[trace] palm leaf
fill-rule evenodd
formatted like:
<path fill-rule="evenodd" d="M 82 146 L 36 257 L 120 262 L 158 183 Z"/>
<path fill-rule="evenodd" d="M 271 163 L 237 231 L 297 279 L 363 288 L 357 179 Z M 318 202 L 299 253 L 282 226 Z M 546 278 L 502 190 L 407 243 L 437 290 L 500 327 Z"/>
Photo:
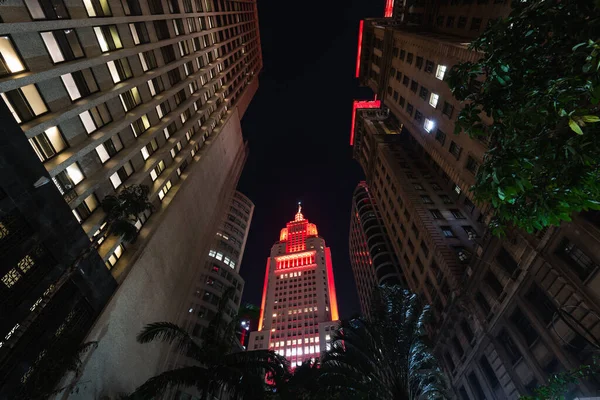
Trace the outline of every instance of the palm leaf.
<path fill-rule="evenodd" d="M 134 391 L 129 397 L 129 399 L 136 400 L 140 400 L 160 398 L 166 391 L 176 389 L 182 387 L 195 387 L 202 392 L 208 387 L 210 380 L 210 373 L 206 368 L 197 366 L 190 366 L 168 371 L 162 373 L 148 380 Z"/>
<path fill-rule="evenodd" d="M 157 322 L 146 325 L 142 331 L 138 334 L 136 338 L 139 343 L 148 343 L 154 341 L 160 341 L 175 345 L 176 349 L 182 352 L 192 352 L 193 357 L 201 354 L 201 349 L 188 332 L 174 323 L 166 322 Z"/>

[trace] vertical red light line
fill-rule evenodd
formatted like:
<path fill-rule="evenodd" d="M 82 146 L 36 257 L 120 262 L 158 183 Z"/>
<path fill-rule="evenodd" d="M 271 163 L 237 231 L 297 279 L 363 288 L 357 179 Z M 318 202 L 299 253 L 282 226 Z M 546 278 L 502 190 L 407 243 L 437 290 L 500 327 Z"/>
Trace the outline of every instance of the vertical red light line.
<path fill-rule="evenodd" d="M 364 20 L 360 20 L 359 27 L 358 47 L 357 52 L 356 70 L 356 74 L 355 77 L 358 78 L 360 74 L 360 63 L 362 47 L 362 40 L 364 24 Z"/>
<path fill-rule="evenodd" d="M 270 256 L 267 260 L 264 282 L 260 314 L 259 325 L 258 330 L 260 331 L 262 330 L 264 317 L 265 307 L 266 298 L 268 286 L 268 281 L 270 265 Z"/>
<path fill-rule="evenodd" d="M 386 3 L 384 13 L 384 17 L 389 18 L 387 17 L 392 17 L 393 13 L 393 10 L 394 0 L 386 0 Z"/>
<path fill-rule="evenodd" d="M 331 254 L 330 248 L 328 246 L 325 250 L 326 266 L 327 270 L 328 284 L 330 304 L 331 315 L 332 321 L 339 320 L 338 306 L 333 272 Z"/>
<path fill-rule="evenodd" d="M 355 128 L 356 114 L 358 101 L 355 100 L 354 102 L 353 100 L 352 115 L 351 135 L 350 140 L 350 145 L 353 146 L 355 132 Z"/>

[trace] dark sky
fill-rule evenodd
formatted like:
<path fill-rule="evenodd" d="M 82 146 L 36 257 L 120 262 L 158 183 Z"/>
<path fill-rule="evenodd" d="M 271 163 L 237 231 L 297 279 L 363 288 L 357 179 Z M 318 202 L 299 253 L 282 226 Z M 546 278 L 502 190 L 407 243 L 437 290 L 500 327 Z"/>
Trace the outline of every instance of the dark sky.
<path fill-rule="evenodd" d="M 348 236 L 352 192 L 363 175 L 358 163 L 352 159 L 349 143 L 352 99 L 373 96 L 359 87 L 354 77 L 359 19 L 383 16 L 384 0 L 307 0 L 300 2 L 258 0 L 260 30 L 264 67 L 259 79 L 259 89 L 242 121 L 243 134 L 249 142 L 250 153 L 238 187 L 256 206 L 240 274 L 246 281 L 243 301 L 260 305 L 266 261 L 272 246 L 278 239 L 280 230 L 295 216 L 297 201 L 302 201 L 304 217 L 318 226 L 319 233 L 331 249 L 340 313 L 341 317 L 348 317 L 360 310 L 348 255 Z"/>

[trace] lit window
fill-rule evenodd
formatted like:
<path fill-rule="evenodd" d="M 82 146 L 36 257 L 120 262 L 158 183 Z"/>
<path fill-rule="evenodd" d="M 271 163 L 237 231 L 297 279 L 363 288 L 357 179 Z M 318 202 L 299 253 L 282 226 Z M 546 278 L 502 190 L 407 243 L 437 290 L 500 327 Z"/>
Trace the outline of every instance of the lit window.
<path fill-rule="evenodd" d="M 114 50 L 119 49 L 123 47 L 118 32 L 116 25 L 105 25 L 107 26 L 94 27 L 94 31 L 98 40 L 100 47 L 102 52 L 106 52 L 110 50 Z"/>
<path fill-rule="evenodd" d="M 170 180 L 169 179 L 160 191 L 159 190 L 158 196 L 161 201 L 162 201 L 172 186 L 172 184 Z"/>
<path fill-rule="evenodd" d="M 437 79 L 443 80 L 447 69 L 448 68 L 444 65 L 438 65 L 435 76 L 436 76 Z"/>
<path fill-rule="evenodd" d="M 42 133 L 30 139 L 29 142 L 41 161 L 43 162 L 51 158 L 55 155 L 59 153 L 67 147 L 66 144 L 58 127 L 54 126 L 47 129 Z"/>
<path fill-rule="evenodd" d="M 116 171 L 110 178 L 112 185 L 116 189 L 133 174 L 134 170 L 129 160 L 128 162 Z"/>
<path fill-rule="evenodd" d="M 219 252 L 220 253 L 217 253 L 215 258 L 218 260 L 222 260 L 223 258 L 223 254 Z"/>
<path fill-rule="evenodd" d="M 121 243 L 120 245 L 116 247 L 113 253 L 108 257 L 106 262 L 105 264 L 109 270 L 113 268 L 121 257 L 123 253 L 124 249 L 123 245 Z"/>
<path fill-rule="evenodd" d="M 10 75 L 8 74 L 20 72 L 25 70 L 24 66 L 15 50 L 9 37 L 3 36 L 0 39 L 0 76 Z"/>
<path fill-rule="evenodd" d="M 67 167 L 66 171 L 73 184 L 76 185 L 84 179 L 84 176 L 79 167 L 77 163 L 73 163 L 73 164 Z"/>
<path fill-rule="evenodd" d="M 431 93 L 429 101 L 429 104 L 434 108 L 436 108 L 438 103 L 439 97 L 439 95 L 435 93 Z"/>
<path fill-rule="evenodd" d="M 164 171 L 165 167 L 165 165 L 163 161 L 161 160 L 158 164 L 150 173 L 150 174 L 152 181 L 156 181 L 156 180 L 160 174 Z"/>
<path fill-rule="evenodd" d="M 216 253 L 216 251 L 214 250 L 210 250 L 209 252 L 209 256 L 211 257 L 215 257 Z"/>
<path fill-rule="evenodd" d="M 427 132 L 431 132 L 434 126 L 434 121 L 427 118 L 426 117 L 424 124 L 424 128 Z"/>
<path fill-rule="evenodd" d="M 15 268 L 13 268 L 7 272 L 2 278 L 1 281 L 9 288 L 13 286 L 21 277 L 21 276 Z"/>
<path fill-rule="evenodd" d="M 108 0 L 83 0 L 88 16 L 93 17 L 111 16 L 111 11 L 108 4 Z"/>
<path fill-rule="evenodd" d="M 115 84 L 124 80 L 128 79 L 132 76 L 132 72 L 128 60 L 125 58 L 113 61 L 106 62 L 113 81 Z"/>
<path fill-rule="evenodd" d="M 31 84 L 26 86 L 0 94 L 2 98 L 18 123 L 21 123 L 29 121 L 42 114 L 46 113 L 48 110 L 37 88 L 34 84 Z"/>

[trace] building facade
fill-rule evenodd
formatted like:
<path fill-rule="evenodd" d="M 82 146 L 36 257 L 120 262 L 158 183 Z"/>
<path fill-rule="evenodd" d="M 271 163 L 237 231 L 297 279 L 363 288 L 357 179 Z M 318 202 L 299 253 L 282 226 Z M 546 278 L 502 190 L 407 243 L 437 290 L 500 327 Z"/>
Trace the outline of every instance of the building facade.
<path fill-rule="evenodd" d="M 155 213 L 140 217 L 138 241 L 129 245 L 116 238 L 104 241 L 98 253 L 120 286 L 87 338 L 101 343 L 87 361 L 82 381 L 89 382 L 80 396 L 129 391 L 159 370 L 161 354 L 136 344 L 134 335 L 147 323 L 175 318 L 188 301 L 187 292 L 199 272 L 193 267 L 202 264 L 246 158 L 247 149 L 241 134 L 240 120 L 258 86 L 258 73 L 262 67 L 256 1 L 180 0 L 141 2 L 136 0 L 24 1 L 9 0 L 0 5 L 0 30 L 1 52 L 0 93 L 34 150 L 88 236 L 93 240 L 103 216 L 99 201 L 124 185 L 141 184 L 149 186 Z M 128 357 L 129 349 L 140 356 Z"/>
<path fill-rule="evenodd" d="M 0 127 L 0 226 L 0 351 L 0 399 L 25 399 L 34 397 L 33 387 L 50 389 L 62 377 L 42 367 L 61 355 L 75 350 L 118 285 L 97 254 L 82 260 L 78 267 L 84 272 L 60 285 L 61 278 L 83 250 L 89 246 L 89 241 L 60 194 L 51 183 L 49 175 L 37 159 L 35 154 L 5 105 L 0 103 L 0 113 L 3 123 Z"/>
<path fill-rule="evenodd" d="M 204 331 L 218 310 L 218 305 L 224 292 L 229 288 L 234 288 L 226 312 L 226 318 L 233 318 L 238 314 L 244 286 L 244 281 L 240 274 L 241 265 L 254 210 L 254 205 L 252 201 L 240 192 L 235 191 L 232 197 L 221 224 L 215 234 L 214 240 L 202 266 L 202 272 L 189 297 L 188 305 L 183 314 L 180 325 L 186 328 L 197 340 L 201 340 Z M 192 365 L 195 361 L 178 352 L 174 352 L 169 355 L 167 369 L 173 369 L 186 365 Z M 241 350 L 242 342 L 231 345 Z M 185 391 L 192 395 L 199 395 L 190 389 Z"/>
<path fill-rule="evenodd" d="M 326 245 L 324 239 L 318 236 L 317 226 L 303 217 L 300 205 L 293 221 L 288 222 L 286 228 L 281 229 L 280 240 L 271 248 L 271 255 L 267 260 L 258 331 L 251 332 L 247 350 L 270 349 L 287 358 L 293 368 L 307 359 L 315 359 L 330 346 L 331 335 L 336 328 L 339 317 L 330 249 Z"/>
<path fill-rule="evenodd" d="M 461 108 L 442 79 L 453 65 L 465 61 L 475 61 L 481 56 L 467 49 L 469 40 L 481 33 L 487 24 L 507 14 L 510 9 L 502 2 L 424 2 L 409 6 L 403 1 L 393 5 L 394 14 L 387 18 L 366 20 L 361 23 L 357 76 L 361 84 L 376 92 L 380 107 L 371 107 L 373 102 L 362 102 L 353 112 L 353 152 L 364 170 L 410 289 L 432 304 L 434 319 L 430 327 L 436 353 L 446 369 L 456 396 L 461 399 L 516 399 L 546 381 L 552 373 L 571 369 L 590 361 L 591 344 L 600 338 L 600 274 L 600 218 L 598 212 L 589 212 L 574 216 L 573 222 L 542 230 L 534 234 L 512 231 L 504 238 L 492 237 L 486 229 L 490 208 L 485 204 L 475 204 L 469 189 L 490 143 L 488 138 L 472 139 L 463 133 L 454 135 L 454 122 Z M 597 395 L 598 382 L 586 381 L 572 390 L 574 395 L 586 396 Z"/>
<path fill-rule="evenodd" d="M 376 200 L 371 194 L 367 183 L 362 181 L 357 186 L 353 194 L 350 228 L 350 237 L 349 244 L 351 265 L 357 288 L 362 314 L 368 317 L 373 290 L 376 286 L 384 284 L 393 285 L 405 285 L 401 270 L 383 221 Z"/>

